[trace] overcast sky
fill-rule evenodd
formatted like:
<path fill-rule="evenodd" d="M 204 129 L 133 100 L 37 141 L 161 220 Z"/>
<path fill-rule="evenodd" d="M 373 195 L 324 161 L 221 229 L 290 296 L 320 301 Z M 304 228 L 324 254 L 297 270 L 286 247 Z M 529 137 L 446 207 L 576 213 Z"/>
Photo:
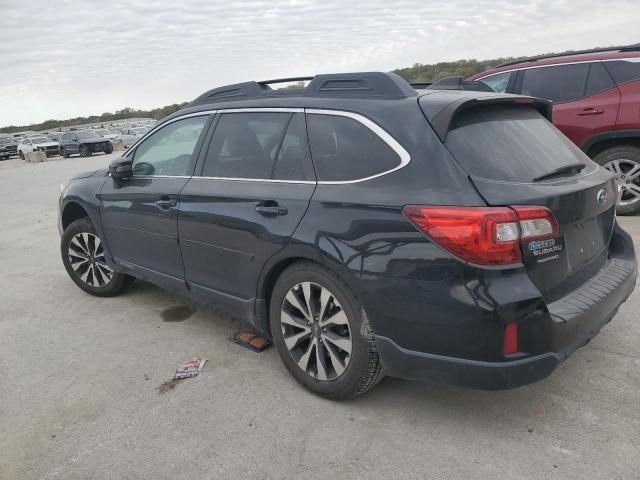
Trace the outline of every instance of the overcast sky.
<path fill-rule="evenodd" d="M 640 0 L 534 0 L 530 1 L 474 0 L 405 0 L 345 1 L 281 0 L 236 2 L 211 0 L 147 1 L 125 0 L 0 0 L 0 126 L 104 113 L 125 107 L 150 108 L 193 99 L 208 88 L 240 81 L 358 70 L 389 70 L 418 63 L 524 55 L 640 42 Z"/>

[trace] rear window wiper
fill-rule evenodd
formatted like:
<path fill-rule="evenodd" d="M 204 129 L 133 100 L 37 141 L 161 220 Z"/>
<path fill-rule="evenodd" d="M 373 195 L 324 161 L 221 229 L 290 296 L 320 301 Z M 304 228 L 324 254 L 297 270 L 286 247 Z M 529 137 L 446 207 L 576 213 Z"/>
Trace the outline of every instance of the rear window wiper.
<path fill-rule="evenodd" d="M 577 173 L 583 170 L 586 166 L 586 164 L 580 162 L 559 167 L 554 170 L 550 172 L 534 178 L 533 181 L 536 182 L 554 177 L 555 176 L 560 175 L 566 173 L 575 172 Z"/>

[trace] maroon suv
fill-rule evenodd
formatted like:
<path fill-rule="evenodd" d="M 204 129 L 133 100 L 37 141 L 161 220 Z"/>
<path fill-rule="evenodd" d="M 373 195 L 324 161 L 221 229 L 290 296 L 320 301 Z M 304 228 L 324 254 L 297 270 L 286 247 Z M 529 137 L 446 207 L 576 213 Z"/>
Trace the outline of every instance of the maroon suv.
<path fill-rule="evenodd" d="M 544 98 L 553 101 L 553 122 L 560 130 L 595 161 L 612 171 L 617 177 L 619 187 L 617 203 L 619 214 L 631 214 L 640 211 L 640 45 L 592 50 L 560 55 L 539 56 L 505 64 L 472 76 L 468 80 L 480 80 L 498 92 L 513 93 Z"/>

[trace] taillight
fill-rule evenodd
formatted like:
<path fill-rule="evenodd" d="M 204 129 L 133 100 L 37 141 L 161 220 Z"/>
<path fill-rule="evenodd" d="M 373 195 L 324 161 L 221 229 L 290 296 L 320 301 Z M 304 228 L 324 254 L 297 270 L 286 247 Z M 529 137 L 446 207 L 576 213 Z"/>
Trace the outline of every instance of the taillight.
<path fill-rule="evenodd" d="M 416 227 L 438 245 L 463 260 L 480 265 L 508 265 L 522 262 L 519 241 L 553 236 L 558 234 L 558 225 L 552 213 L 544 207 L 517 206 L 511 207 L 459 207 L 407 205 L 403 211 Z"/>
<path fill-rule="evenodd" d="M 548 208 L 539 206 L 512 206 L 511 208 L 515 211 L 518 218 L 521 233 L 520 236 L 521 240 L 530 240 L 543 238 L 547 238 L 558 235 L 559 231 L 559 226 L 553 214 Z"/>

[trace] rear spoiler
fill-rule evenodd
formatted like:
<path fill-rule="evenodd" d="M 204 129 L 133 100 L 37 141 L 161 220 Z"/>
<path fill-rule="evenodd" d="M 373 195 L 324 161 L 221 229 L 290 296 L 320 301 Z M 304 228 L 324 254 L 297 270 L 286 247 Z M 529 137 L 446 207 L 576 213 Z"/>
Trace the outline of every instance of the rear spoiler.
<path fill-rule="evenodd" d="M 446 140 L 447 134 L 450 130 L 454 120 L 462 111 L 483 106 L 494 105 L 525 105 L 537 110 L 551 122 L 552 118 L 552 103 L 546 100 L 533 97 L 504 94 L 488 94 L 480 93 L 473 96 L 461 96 L 462 92 L 434 92 L 422 96 L 419 100 L 420 106 L 432 127 L 442 142 Z"/>

